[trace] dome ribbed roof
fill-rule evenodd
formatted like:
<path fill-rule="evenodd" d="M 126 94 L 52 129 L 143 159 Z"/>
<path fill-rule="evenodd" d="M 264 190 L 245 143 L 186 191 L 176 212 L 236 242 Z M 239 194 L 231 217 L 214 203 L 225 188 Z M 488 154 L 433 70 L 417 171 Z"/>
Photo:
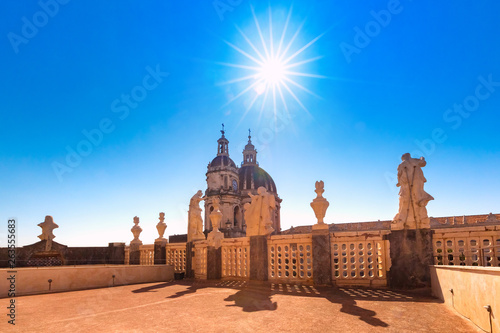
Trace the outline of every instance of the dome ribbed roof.
<path fill-rule="evenodd" d="M 254 165 L 243 165 L 239 170 L 240 190 L 252 190 L 252 179 L 254 184 L 253 189 L 257 189 L 261 186 L 266 187 L 267 191 L 272 193 L 277 194 L 276 186 L 271 176 L 264 170 L 258 166 Z"/>
<path fill-rule="evenodd" d="M 236 166 L 233 160 L 227 156 L 223 155 L 222 155 L 215 157 L 209 165 L 209 167 L 215 167 L 230 166 L 234 168 L 236 168 Z"/>

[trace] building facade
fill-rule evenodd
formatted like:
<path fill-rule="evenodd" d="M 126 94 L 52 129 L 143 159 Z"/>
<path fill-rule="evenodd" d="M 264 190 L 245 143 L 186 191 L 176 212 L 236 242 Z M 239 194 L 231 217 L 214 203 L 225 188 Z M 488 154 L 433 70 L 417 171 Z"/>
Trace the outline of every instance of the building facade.
<path fill-rule="evenodd" d="M 246 235 L 246 225 L 244 215 L 244 204 L 251 201 L 249 194 L 257 195 L 257 189 L 262 186 L 266 188 L 268 192 L 274 195 L 276 199 L 276 207 L 273 212 L 272 217 L 274 232 L 273 234 L 279 233 L 281 229 L 280 218 L 280 208 L 281 200 L 278 195 L 275 183 L 271 176 L 263 169 L 259 165 L 257 161 L 257 151 L 251 141 L 251 134 L 249 130 L 248 142 L 243 151 L 243 160 L 240 167 L 236 165 L 229 155 L 229 142 L 225 135 L 225 131 L 221 130 L 221 136 L 217 142 L 217 156 L 208 164 L 206 176 L 207 186 L 205 193 L 206 198 L 205 203 L 205 231 L 211 231 L 212 227 L 209 216 L 213 209 L 213 202 L 216 197 L 220 200 L 220 209 L 223 215 L 219 229 L 225 233 L 226 237 L 242 237 Z"/>

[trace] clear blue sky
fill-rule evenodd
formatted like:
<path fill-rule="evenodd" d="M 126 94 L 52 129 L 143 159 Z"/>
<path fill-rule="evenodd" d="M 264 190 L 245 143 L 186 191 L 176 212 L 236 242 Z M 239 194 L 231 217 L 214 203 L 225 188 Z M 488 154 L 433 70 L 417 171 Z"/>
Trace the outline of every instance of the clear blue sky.
<path fill-rule="evenodd" d="M 70 246 L 105 245 L 109 242 L 130 242 L 133 216 L 140 216 L 142 230 L 141 240 L 146 244 L 154 242 L 159 212 L 166 212 L 167 235 L 186 233 L 188 200 L 199 189 L 205 190 L 206 164 L 215 156 L 220 124 L 225 122 L 231 157 L 239 164 L 248 129 L 252 128 L 260 165 L 273 176 L 282 200 L 282 227 L 313 224 L 316 220 L 309 204 L 314 197 L 314 181 L 325 180 L 325 197 L 331 202 L 325 222 L 334 223 L 391 219 L 398 211 L 398 191 L 393 178 L 402 154 L 424 155 L 429 164 L 423 169 L 428 181 L 425 189 L 436 199 L 428 204 L 429 216 L 463 215 L 500 212 L 500 137 L 499 133 L 500 85 L 500 4 L 495 1 L 399 1 L 294 1 L 286 40 L 304 23 L 288 54 L 292 54 L 320 34 L 326 33 L 297 57 L 296 61 L 322 57 L 297 67 L 302 72 L 326 77 L 295 77 L 296 81 L 320 97 L 295 89 L 308 114 L 287 94 L 289 117 L 278 104 L 278 120 L 275 125 L 273 107 L 253 107 L 243 116 L 255 92 L 249 92 L 226 106 L 249 82 L 222 83 L 244 76 L 244 69 L 226 66 L 221 63 L 250 65 L 251 61 L 224 41 L 249 53 L 253 52 L 237 28 L 262 48 L 252 15 L 251 4 L 264 32 L 269 30 L 268 1 L 218 2 L 218 12 L 211 1 L 68 1 L 64 4 L 42 6 L 36 1 L 6 1 L 0 3 L 0 97 L 0 201 L 1 213 L 0 246 L 5 246 L 7 218 L 17 217 L 19 245 L 35 243 L 45 215 L 52 215 L 59 228 L 55 230 L 56 241 Z M 271 9 L 275 34 L 279 40 L 292 1 L 273 1 Z M 84 146 L 85 133 L 100 127 L 107 132 L 93 137 L 97 145 Z M 87 152 L 67 166 L 68 148 Z M 141 101 L 124 101 L 121 96 L 133 93 Z M 67 165 L 57 175 L 53 166 Z"/>

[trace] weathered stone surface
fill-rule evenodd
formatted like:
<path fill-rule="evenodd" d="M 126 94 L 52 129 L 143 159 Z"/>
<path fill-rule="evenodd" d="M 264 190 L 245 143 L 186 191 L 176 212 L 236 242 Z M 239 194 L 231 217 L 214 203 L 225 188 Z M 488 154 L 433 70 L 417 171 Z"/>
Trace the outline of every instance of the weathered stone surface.
<path fill-rule="evenodd" d="M 107 263 L 110 264 L 124 264 L 125 260 L 125 243 L 109 243 L 108 248 Z"/>
<path fill-rule="evenodd" d="M 392 263 L 392 267 L 388 273 L 388 280 L 390 287 L 395 288 L 411 289 L 425 287 L 430 287 L 430 274 L 429 265 L 433 265 L 431 234 L 431 229 L 418 229 L 416 230 L 394 230 L 387 236 L 390 242 L 390 255 Z"/>
<path fill-rule="evenodd" d="M 129 249 L 129 264 L 132 265 L 139 265 L 140 263 L 140 245 L 136 243 L 135 244 L 131 243 Z"/>
<path fill-rule="evenodd" d="M 267 237 L 262 235 L 258 236 L 250 236 L 250 280 L 267 281 L 268 279 L 268 256 Z"/>
<path fill-rule="evenodd" d="M 331 276 L 332 272 L 331 267 L 331 255 L 330 236 L 328 230 L 314 230 L 312 235 L 313 267 L 313 280 L 315 285 L 327 285 L 331 284 Z"/>
<path fill-rule="evenodd" d="M 65 265 L 80 265 L 103 264 L 123 264 L 125 257 L 125 247 L 124 243 L 111 243 L 106 247 L 67 247 L 52 240 L 51 250 L 46 252 L 46 239 L 33 244 L 27 245 L 23 247 L 16 248 L 16 267 L 42 266 Z M 0 248 L 0 267 L 8 267 L 7 252 L 8 248 Z"/>
<path fill-rule="evenodd" d="M 207 249 L 207 279 L 220 279 L 221 277 L 221 273 L 222 269 L 221 268 L 222 264 L 221 257 L 221 248 L 216 248 L 212 246 L 208 246 Z"/>
<path fill-rule="evenodd" d="M 162 265 L 166 264 L 166 243 L 167 245 L 166 239 L 161 241 L 156 240 L 154 244 L 154 264 L 157 265 Z"/>
<path fill-rule="evenodd" d="M 179 234 L 181 235 L 174 234 L 176 235 L 171 235 L 168 237 L 169 241 L 170 244 L 175 243 L 182 243 L 187 242 L 187 234 Z"/>
<path fill-rule="evenodd" d="M 192 241 L 186 243 L 186 277 L 189 278 L 194 278 L 194 271 L 193 266 L 194 268 L 194 262 L 195 258 L 194 257 L 193 247 L 193 243 Z"/>

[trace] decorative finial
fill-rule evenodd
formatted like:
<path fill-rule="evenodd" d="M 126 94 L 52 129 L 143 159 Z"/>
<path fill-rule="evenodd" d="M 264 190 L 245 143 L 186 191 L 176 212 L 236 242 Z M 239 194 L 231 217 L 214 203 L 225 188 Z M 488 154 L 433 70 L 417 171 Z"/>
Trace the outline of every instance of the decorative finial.
<path fill-rule="evenodd" d="M 139 240 L 139 236 L 142 231 L 142 228 L 138 225 L 139 223 L 139 217 L 135 216 L 133 219 L 134 226 L 132 227 L 131 232 L 133 233 L 134 239 L 130 242 L 131 246 L 133 244 L 142 245 L 142 241 Z"/>
<path fill-rule="evenodd" d="M 212 224 L 212 230 L 207 236 L 208 245 L 216 248 L 220 248 L 223 237 L 224 239 L 224 235 L 219 229 L 221 220 L 223 215 L 220 211 L 220 199 L 217 197 L 215 197 L 212 202 L 213 211 L 210 213 L 209 217 Z"/>
<path fill-rule="evenodd" d="M 222 122 L 222 130 L 221 131 L 223 137 L 225 133 L 224 127 L 224 125 Z"/>
<path fill-rule="evenodd" d="M 329 229 L 328 225 L 324 221 L 324 219 L 329 203 L 322 195 L 324 192 L 324 181 L 316 181 L 315 186 L 315 191 L 317 196 L 310 204 L 315 214 L 317 219 L 317 223 L 311 227 L 313 230 L 322 229 Z"/>
<path fill-rule="evenodd" d="M 249 142 L 251 138 L 251 131 L 252 130 L 248 129 L 249 134 L 248 139 L 249 137 Z"/>
<path fill-rule="evenodd" d="M 156 226 L 157 230 L 159 234 L 159 239 L 158 237 L 155 241 L 155 243 L 157 242 L 161 243 L 163 242 L 167 242 L 167 239 L 163 237 L 164 235 L 164 233 L 167 227 L 166 223 L 164 222 L 165 218 L 165 214 L 164 212 L 160 212 L 159 215 L 159 222 Z"/>
<path fill-rule="evenodd" d="M 41 240 L 45 240 L 46 242 L 46 251 L 50 251 L 52 246 L 52 241 L 55 237 L 53 233 L 54 229 L 59 227 L 58 225 L 53 222 L 53 220 L 52 216 L 46 216 L 44 222 L 38 224 L 42 229 L 42 234 L 38 236 Z"/>

